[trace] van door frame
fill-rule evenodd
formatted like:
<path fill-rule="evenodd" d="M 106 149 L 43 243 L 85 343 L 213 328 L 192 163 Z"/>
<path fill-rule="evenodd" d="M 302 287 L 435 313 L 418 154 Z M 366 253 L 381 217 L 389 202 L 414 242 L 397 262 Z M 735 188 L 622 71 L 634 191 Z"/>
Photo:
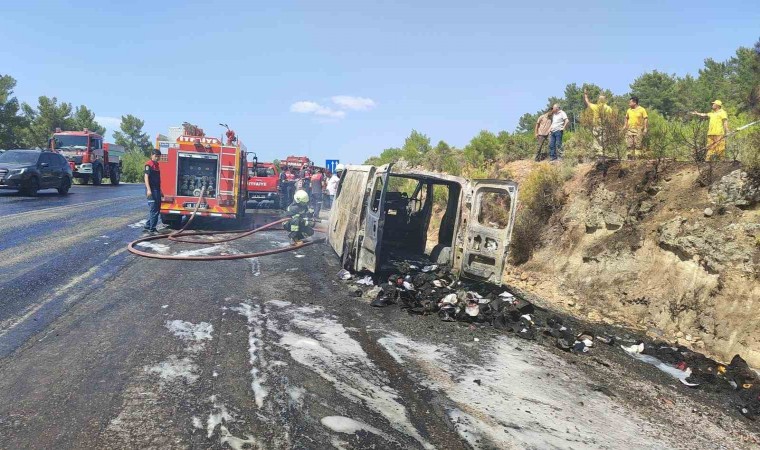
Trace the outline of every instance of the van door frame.
<path fill-rule="evenodd" d="M 365 207 L 363 235 L 359 244 L 359 252 L 356 263 L 357 267 L 357 271 L 367 270 L 374 273 L 378 273 L 381 265 L 381 258 L 383 231 L 385 220 L 385 201 L 392 164 L 387 164 L 377 168 L 374 174 L 368 182 L 369 190 L 368 200 Z M 375 198 L 375 188 L 379 179 L 380 181 L 380 188 L 377 211 L 373 211 L 373 206 Z"/>
<path fill-rule="evenodd" d="M 502 285 L 502 275 L 509 252 L 510 242 L 516 214 L 518 188 L 516 183 L 503 180 L 492 180 L 474 180 L 462 189 L 466 189 L 460 208 L 460 216 L 461 220 L 457 235 L 457 247 L 454 257 L 453 265 L 463 277 L 485 281 L 498 285 Z M 509 222 L 504 229 L 479 223 L 478 217 L 482 204 L 482 194 L 489 192 L 506 193 L 510 198 L 510 205 Z M 496 243 L 496 248 L 489 248 L 486 244 L 489 240 Z M 493 264 L 483 262 L 493 260 Z M 478 245 L 478 236 L 480 240 Z"/>

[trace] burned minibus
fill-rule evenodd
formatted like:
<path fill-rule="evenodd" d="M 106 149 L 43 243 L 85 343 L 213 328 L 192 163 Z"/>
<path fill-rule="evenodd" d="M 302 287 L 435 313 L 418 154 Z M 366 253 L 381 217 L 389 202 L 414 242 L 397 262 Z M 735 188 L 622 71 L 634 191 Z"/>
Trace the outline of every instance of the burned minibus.
<path fill-rule="evenodd" d="M 327 234 L 329 243 L 341 259 L 344 268 L 357 272 L 366 271 L 378 274 L 393 271 L 398 263 L 450 265 L 454 273 L 467 278 L 499 284 L 507 255 L 516 212 L 517 186 L 515 182 L 500 180 L 471 180 L 439 173 L 395 167 L 390 164 L 379 167 L 368 165 L 347 166 L 341 177 L 334 204 L 330 212 Z"/>

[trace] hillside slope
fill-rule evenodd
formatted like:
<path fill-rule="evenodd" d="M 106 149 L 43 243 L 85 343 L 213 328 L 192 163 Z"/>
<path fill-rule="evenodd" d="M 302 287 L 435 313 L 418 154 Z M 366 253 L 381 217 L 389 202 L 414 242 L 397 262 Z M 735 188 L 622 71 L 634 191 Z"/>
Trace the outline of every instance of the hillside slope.
<path fill-rule="evenodd" d="M 655 337 L 688 346 L 728 362 L 734 354 L 740 354 L 753 366 L 760 367 L 760 184 L 757 176 L 749 176 L 733 163 L 716 163 L 710 178 L 700 174 L 694 164 L 664 162 L 655 173 L 653 162 L 611 164 L 607 169 L 589 164 L 576 166 L 572 178 L 564 184 L 565 201 L 561 210 L 555 213 L 541 231 L 541 244 L 526 264 L 508 267 L 505 282 L 534 292 L 561 307 L 595 321 L 624 324 L 640 329 Z M 524 160 L 509 168 L 518 181 L 531 173 Z"/>

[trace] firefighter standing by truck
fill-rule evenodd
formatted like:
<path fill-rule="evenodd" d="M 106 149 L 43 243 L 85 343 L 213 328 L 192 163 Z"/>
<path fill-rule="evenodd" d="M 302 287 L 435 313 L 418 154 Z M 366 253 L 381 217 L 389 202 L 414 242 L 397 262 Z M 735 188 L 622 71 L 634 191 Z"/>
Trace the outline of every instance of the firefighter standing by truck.
<path fill-rule="evenodd" d="M 143 233 L 148 233 L 153 234 L 157 233 L 157 227 L 159 218 L 162 195 L 161 191 L 159 158 L 161 154 L 160 150 L 154 149 L 151 155 L 151 159 L 147 161 L 144 167 L 144 181 L 146 188 L 146 196 L 148 201 L 149 209 L 148 217 L 144 228 Z"/>

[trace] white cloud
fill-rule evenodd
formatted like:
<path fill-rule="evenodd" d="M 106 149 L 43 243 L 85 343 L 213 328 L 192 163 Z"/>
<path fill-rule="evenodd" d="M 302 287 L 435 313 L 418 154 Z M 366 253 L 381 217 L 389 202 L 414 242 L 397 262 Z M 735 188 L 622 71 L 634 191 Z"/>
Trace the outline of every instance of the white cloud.
<path fill-rule="evenodd" d="M 295 113 L 312 114 L 323 117 L 327 117 L 335 119 L 341 119 L 345 117 L 345 111 L 335 110 L 329 107 L 323 106 L 315 102 L 309 101 L 301 101 L 293 103 L 290 107 L 290 111 Z"/>
<path fill-rule="evenodd" d="M 338 96 L 334 96 L 331 98 L 332 102 L 342 108 L 352 110 L 365 111 L 373 108 L 376 106 L 376 102 L 369 98 L 349 96 L 347 95 L 340 95 Z"/>
<path fill-rule="evenodd" d="M 120 129 L 121 119 L 120 117 L 96 116 L 95 121 L 99 123 L 99 124 L 107 129 L 107 134 L 111 134 L 115 131 L 117 131 Z"/>

